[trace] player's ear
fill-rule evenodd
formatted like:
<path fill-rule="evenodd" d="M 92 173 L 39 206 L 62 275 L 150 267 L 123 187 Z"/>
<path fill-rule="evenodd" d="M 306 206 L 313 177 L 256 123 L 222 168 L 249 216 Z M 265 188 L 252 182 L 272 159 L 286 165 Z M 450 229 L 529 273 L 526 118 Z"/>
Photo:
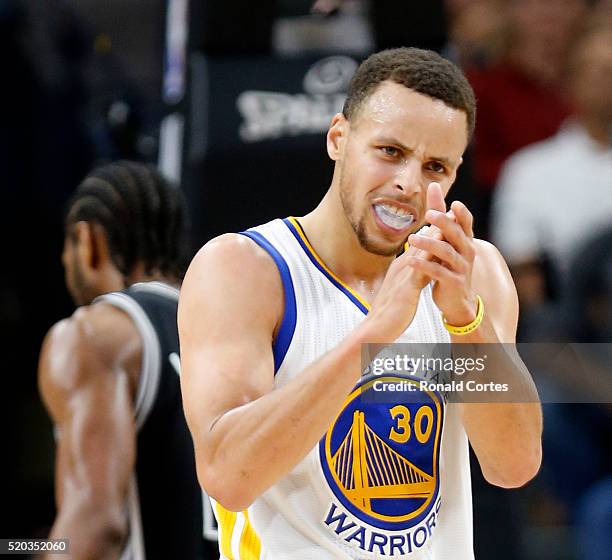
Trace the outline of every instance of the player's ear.
<path fill-rule="evenodd" d="M 82 266 L 89 269 L 95 266 L 95 253 L 93 235 L 91 224 L 85 221 L 80 221 L 74 224 L 72 233 L 75 244 L 75 248 L 77 255 L 77 257 Z"/>
<path fill-rule="evenodd" d="M 459 168 L 460 168 L 464 161 L 464 157 L 460 157 L 459 162 L 457 166 L 454 170 L 452 179 L 452 183 L 454 183 L 456 179 Z"/>
<path fill-rule="evenodd" d="M 109 244 L 108 236 L 105 229 L 100 224 L 90 224 L 90 229 L 92 252 L 93 257 L 92 260 L 92 266 L 99 269 L 107 266 L 112 263 L 111 252 Z"/>
<path fill-rule="evenodd" d="M 336 161 L 340 159 L 345 138 L 348 131 L 349 124 L 348 122 L 342 113 L 337 113 L 333 118 L 327 134 L 327 151 L 330 158 L 334 161 Z"/>

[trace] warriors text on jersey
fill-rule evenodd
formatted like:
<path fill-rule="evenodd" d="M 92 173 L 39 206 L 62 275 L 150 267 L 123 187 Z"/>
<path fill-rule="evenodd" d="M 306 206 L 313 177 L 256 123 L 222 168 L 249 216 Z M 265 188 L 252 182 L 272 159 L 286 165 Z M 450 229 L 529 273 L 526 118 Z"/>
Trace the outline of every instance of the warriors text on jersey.
<path fill-rule="evenodd" d="M 304 459 L 242 513 L 229 512 L 217 503 L 213 503 L 219 524 L 219 543 L 222 560 L 325 560 L 338 559 L 473 560 L 471 494 L 467 438 L 455 405 L 447 405 L 440 393 L 429 391 L 400 392 L 382 402 L 364 397 L 375 385 L 372 379 L 364 376 L 345 402 L 326 434 Z M 284 315 L 273 347 L 276 384 L 279 388 L 336 345 L 362 321 L 369 310 L 366 302 L 332 273 L 314 251 L 296 219 L 275 220 L 242 233 L 269 253 L 279 270 L 284 290 Z M 414 320 L 397 342 L 434 343 L 451 342 L 432 298 L 430 285 L 423 290 Z M 418 382 L 418 378 L 402 379 L 395 377 L 376 377 L 377 383 Z"/>

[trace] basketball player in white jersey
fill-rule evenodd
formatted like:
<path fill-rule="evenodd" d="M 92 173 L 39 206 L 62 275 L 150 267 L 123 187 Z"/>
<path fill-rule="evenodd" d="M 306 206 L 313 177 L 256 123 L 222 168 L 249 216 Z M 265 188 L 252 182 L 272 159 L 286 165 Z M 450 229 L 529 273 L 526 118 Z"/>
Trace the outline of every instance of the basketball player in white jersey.
<path fill-rule="evenodd" d="M 327 135 L 327 152 L 336 165 L 331 186 L 318 207 L 304 217 L 275 220 L 237 235 L 227 234 L 209 242 L 192 261 L 180 296 L 179 325 L 183 371 L 183 401 L 194 440 L 199 480 L 213 500 L 220 528 L 220 552 L 223 559 L 325 560 L 334 558 L 473 559 L 468 438 L 489 483 L 508 488 L 522 486 L 538 472 L 541 458 L 541 411 L 533 381 L 522 366 L 509 364 L 509 382 L 521 386 L 526 397 L 522 403 L 447 404 L 437 391 L 398 393 L 383 403 L 361 397 L 373 391 L 373 380 L 361 376 L 361 348 L 363 343 L 416 342 L 514 343 L 518 312 L 516 292 L 505 262 L 492 245 L 473 239 L 471 213 L 460 201 L 447 210 L 444 199 L 454 180 L 475 123 L 474 93 L 458 68 L 431 51 L 399 49 L 374 54 L 359 67 L 351 83 L 343 112 L 334 116 Z M 431 225 L 425 234 L 411 235 L 425 224 Z M 397 257 L 408 240 L 409 249 Z"/>

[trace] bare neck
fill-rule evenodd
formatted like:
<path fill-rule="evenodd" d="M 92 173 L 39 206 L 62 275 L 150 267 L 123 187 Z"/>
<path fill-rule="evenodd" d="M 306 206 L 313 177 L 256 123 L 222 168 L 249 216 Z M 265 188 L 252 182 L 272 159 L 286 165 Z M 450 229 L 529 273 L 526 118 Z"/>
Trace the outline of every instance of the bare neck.
<path fill-rule="evenodd" d="M 164 274 L 158 271 L 154 271 L 150 273 L 146 273 L 143 268 L 137 267 L 130 275 L 125 278 L 126 285 L 129 286 L 136 283 L 157 281 L 176 287 L 180 286 L 180 280 L 170 275 Z"/>
<path fill-rule="evenodd" d="M 372 293 L 382 281 L 387 269 L 394 257 L 386 257 L 373 254 L 362 248 L 356 235 L 344 212 L 337 190 L 332 186 L 318 206 L 311 212 L 299 220 L 302 225 L 310 243 L 319 256 L 331 270 L 335 274 L 345 282 L 360 291 Z"/>

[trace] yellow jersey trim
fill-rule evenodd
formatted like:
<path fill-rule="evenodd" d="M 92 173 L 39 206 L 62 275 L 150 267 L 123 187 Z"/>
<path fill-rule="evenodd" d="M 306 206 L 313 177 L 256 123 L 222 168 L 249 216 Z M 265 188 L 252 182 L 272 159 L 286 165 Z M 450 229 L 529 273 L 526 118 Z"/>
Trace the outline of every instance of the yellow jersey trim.
<path fill-rule="evenodd" d="M 310 255 L 320 266 L 325 273 L 338 284 L 340 288 L 351 294 L 364 307 L 369 311 L 370 309 L 370 304 L 366 301 L 352 288 L 348 285 L 335 274 L 331 270 L 319 256 L 314 249 L 307 238 L 301 226 L 301 225 L 295 217 L 289 217 L 288 219 L 291 223 L 302 240 L 304 248 L 308 251 Z"/>

